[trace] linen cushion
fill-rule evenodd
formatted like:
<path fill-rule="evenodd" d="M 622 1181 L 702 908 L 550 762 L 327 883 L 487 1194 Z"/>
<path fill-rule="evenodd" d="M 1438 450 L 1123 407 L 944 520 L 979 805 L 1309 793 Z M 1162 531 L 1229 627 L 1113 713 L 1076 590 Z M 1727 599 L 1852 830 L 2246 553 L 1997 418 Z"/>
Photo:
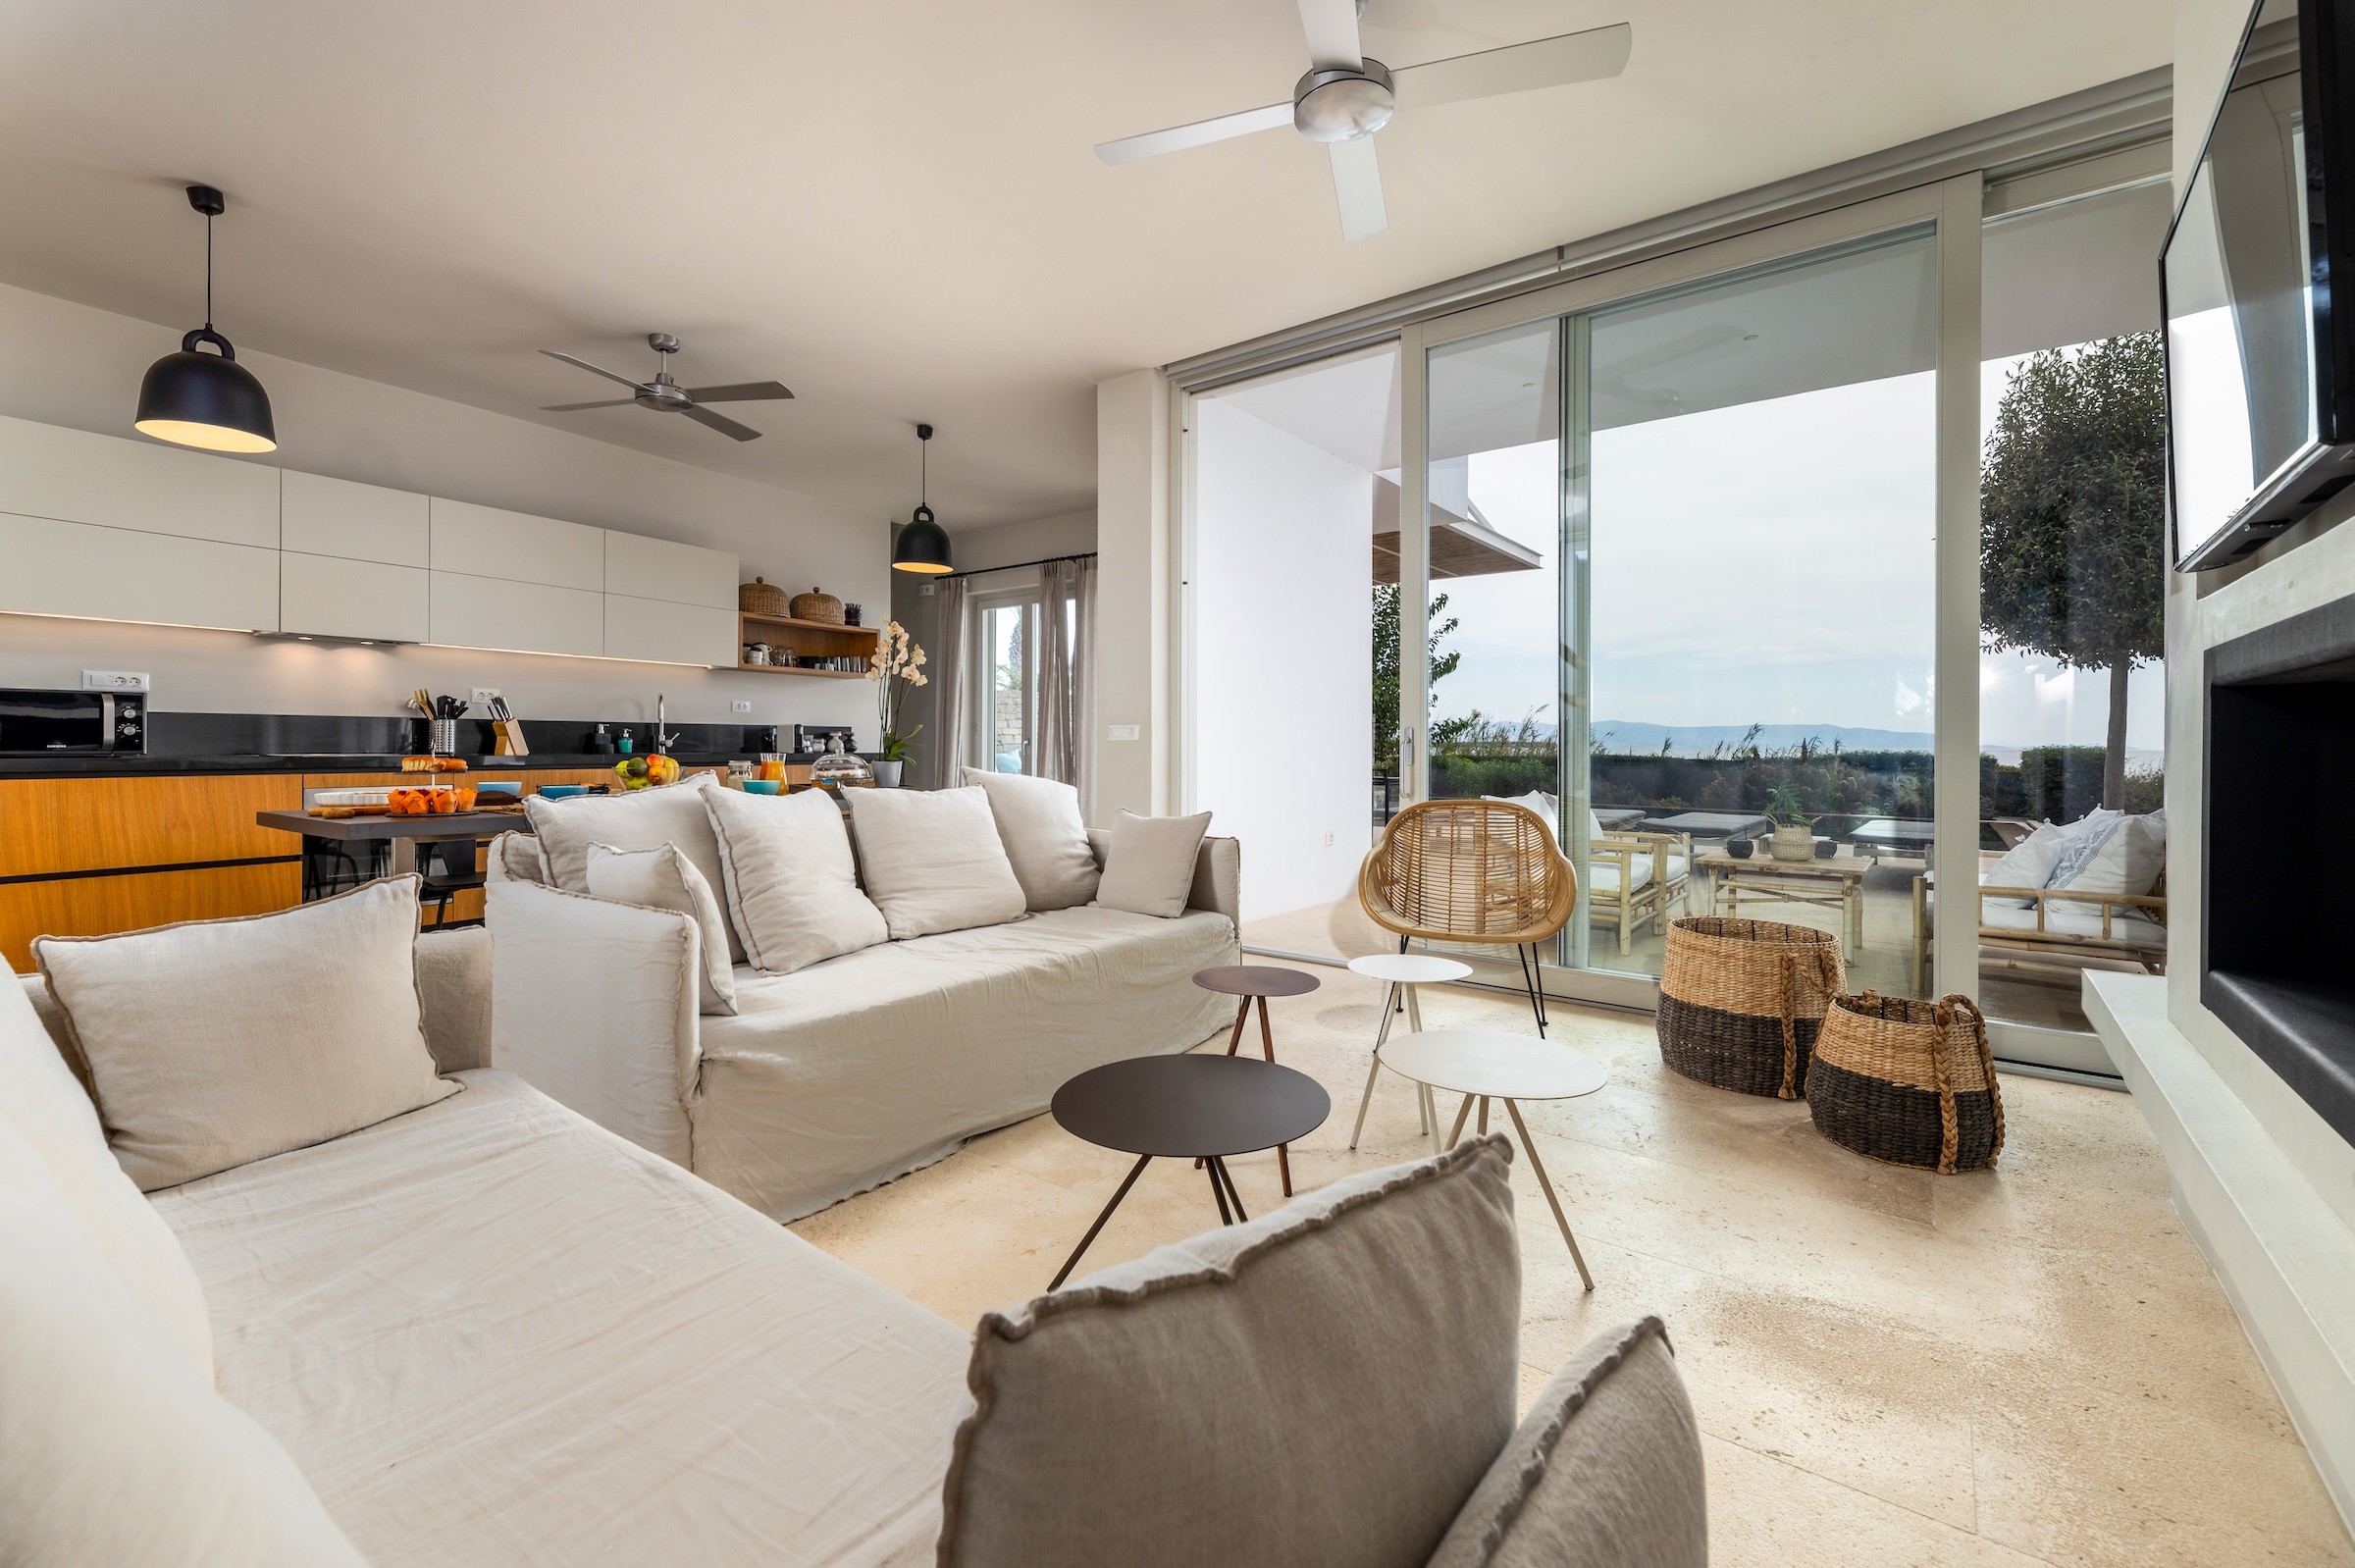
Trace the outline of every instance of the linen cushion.
<path fill-rule="evenodd" d="M 714 891 L 690 860 L 673 845 L 666 844 L 651 850 L 623 851 L 600 843 L 590 846 L 587 867 L 588 891 L 596 897 L 684 914 L 696 921 L 700 933 L 699 1011 L 706 1015 L 733 1015 L 736 1011 L 733 967 L 729 961 L 726 927 Z"/>
<path fill-rule="evenodd" d="M 894 941 L 1018 919 L 1025 913 L 1025 898 L 999 835 L 987 793 L 976 786 L 929 792 L 873 789 L 847 792 L 865 892 L 882 912 Z"/>
<path fill-rule="evenodd" d="M 1350 1176 L 1265 1218 L 1161 1249 L 979 1324 L 968 1380 L 976 1406 L 960 1427 L 944 1491 L 941 1568 L 1193 1568 L 1201 1563 L 1349 1564 L 1354 1568 L 1421 1568 L 1511 1432 L 1517 1387 L 1520 1269 L 1508 1177 L 1511 1153 L 1501 1136 L 1473 1140 L 1424 1162 Z M 1396 1368 L 1413 1368 L 1414 1397 L 1390 1398 L 1382 1380 Z"/>
<path fill-rule="evenodd" d="M 536 837 L 529 833 L 511 831 L 500 834 L 492 840 L 485 855 L 485 873 L 488 881 L 521 881 L 544 885 L 551 885 L 545 855 Z"/>
<path fill-rule="evenodd" d="M 423 1032 L 438 1072 L 447 1074 L 490 1066 L 493 1046 L 493 937 L 487 925 L 419 932 L 416 950 L 416 973 Z"/>
<path fill-rule="evenodd" d="M 1044 911 L 1082 906 L 1095 898 L 1101 874 L 1094 858 L 1075 787 L 1054 780 L 968 767 L 964 769 L 965 784 L 985 789 L 1000 838 L 1029 910 Z"/>
<path fill-rule="evenodd" d="M 882 913 L 858 886 L 851 843 L 832 796 L 814 789 L 784 797 L 758 796 L 715 787 L 704 795 L 708 823 L 716 834 L 729 912 L 750 963 L 768 973 L 784 973 L 889 939 Z"/>
<path fill-rule="evenodd" d="M 1123 810 L 1113 827 L 1095 902 L 1105 907 L 1161 917 L 1175 917 L 1184 912 L 1193 882 L 1196 859 L 1212 815 L 1209 811 L 1183 817 L 1142 817 Z"/>
<path fill-rule="evenodd" d="M 0 986 L 0 1120 L 12 1124 L 42 1161 L 83 1232 L 152 1318 L 210 1385 L 214 1371 L 210 1319 L 202 1287 L 177 1238 L 113 1157 L 87 1093 L 67 1068 L 59 1047 L 39 1019 L 27 989 L 44 984 L 37 976 Z"/>
<path fill-rule="evenodd" d="M 2121 817 L 2110 822 L 2090 843 L 2089 852 L 2072 858 L 2065 866 L 2058 866 L 2050 886 L 2074 892 L 2149 895 L 2164 870 L 2166 841 L 2163 811 Z"/>
<path fill-rule="evenodd" d="M 0 1118 L 0 1562 L 15 1564 L 215 1564 L 248 1568 L 362 1568 L 362 1561 L 283 1449 L 249 1418 L 219 1397 L 79 1228 L 73 1207 L 26 1137 Z"/>
<path fill-rule="evenodd" d="M 1483 796 L 1484 800 L 1522 807 L 1533 811 L 1543 819 L 1558 850 L 1560 837 L 1558 802 L 1554 795 L 1541 791 L 1531 791 L 1519 797 Z M 1589 842 L 1602 837 L 1604 830 L 1598 816 L 1590 809 L 1589 815 Z"/>
<path fill-rule="evenodd" d="M 1981 885 L 1995 887 L 2043 888 L 2070 843 L 2068 831 L 2047 821 L 2038 825 L 2027 837 L 2008 851 L 1981 875 Z M 1984 906 L 2029 908 L 2034 901 L 2022 898 L 1993 898 L 1982 901 Z"/>
<path fill-rule="evenodd" d="M 1705 1568 L 1708 1559 L 1703 1463 L 1697 1424 L 1660 1319 L 1651 1316 L 1601 1333 L 1583 1347 L 1554 1375 L 1459 1513 L 1428 1568 Z"/>
<path fill-rule="evenodd" d="M 2067 824 L 2061 828 L 2064 839 L 2060 855 L 2044 885 L 2050 887 L 2062 886 L 2098 853 L 2124 813 L 2104 808 L 2097 808 L 2075 822 Z"/>
<path fill-rule="evenodd" d="M 724 886 L 720 848 L 706 802 L 710 795 L 739 795 L 716 784 L 708 773 L 698 773 L 677 784 L 602 797 L 591 795 L 552 799 L 534 794 L 524 798 L 524 810 L 533 826 L 548 870 L 543 880 L 568 891 L 587 893 L 588 845 L 599 842 L 620 850 L 647 850 L 668 843 L 679 848 L 714 890 Z M 744 962 L 748 952 L 742 930 L 731 930 L 728 951 L 731 960 Z"/>
<path fill-rule="evenodd" d="M 384 879 L 344 895 L 266 915 L 177 924 L 114 937 L 35 939 L 33 956 L 67 1019 L 70 1042 L 88 1070 L 99 1114 L 116 1157 L 142 1190 L 151 1191 L 352 1131 L 457 1093 L 457 1084 L 439 1078 L 423 1036 L 415 965 L 418 877 Z"/>

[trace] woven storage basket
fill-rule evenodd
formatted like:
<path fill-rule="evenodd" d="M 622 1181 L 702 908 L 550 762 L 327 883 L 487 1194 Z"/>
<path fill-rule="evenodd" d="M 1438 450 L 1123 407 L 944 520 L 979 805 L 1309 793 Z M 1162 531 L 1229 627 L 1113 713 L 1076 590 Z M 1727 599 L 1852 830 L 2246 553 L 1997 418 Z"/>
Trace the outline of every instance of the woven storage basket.
<path fill-rule="evenodd" d="M 782 617 L 787 615 L 789 601 L 783 590 L 773 585 L 767 585 L 764 579 L 757 576 L 753 583 L 739 585 L 740 611 L 762 616 Z"/>
<path fill-rule="evenodd" d="M 1804 926 L 1735 917 L 1688 916 L 1671 922 L 1655 1023 L 1665 1063 L 1683 1075 L 1729 1090 L 1793 1099 L 1805 1092 L 1810 1053 L 1829 998 L 1846 990 L 1840 943 L 1835 935 Z"/>
<path fill-rule="evenodd" d="M 2003 1111 L 1983 1017 L 1967 997 L 1956 993 L 1933 1003 L 1865 992 L 1834 999 L 1820 1031 L 1806 1087 L 1816 1130 L 1842 1146 L 1879 1160 L 1945 1173 L 1993 1167 L 2004 1143 Z"/>
<path fill-rule="evenodd" d="M 838 597 L 827 594 L 814 586 L 809 593 L 794 596 L 790 602 L 791 618 L 813 622 L 839 625 L 845 622 L 844 603 Z"/>

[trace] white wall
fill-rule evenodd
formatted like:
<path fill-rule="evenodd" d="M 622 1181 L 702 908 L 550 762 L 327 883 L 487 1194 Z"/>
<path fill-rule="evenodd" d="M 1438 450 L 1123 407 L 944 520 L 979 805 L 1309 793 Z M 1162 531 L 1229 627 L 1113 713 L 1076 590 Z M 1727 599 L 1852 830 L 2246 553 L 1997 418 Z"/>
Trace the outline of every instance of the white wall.
<path fill-rule="evenodd" d="M 1347 895 L 1372 839 L 1369 787 L 1371 707 L 1370 544 L 1374 474 L 1212 396 L 1195 404 L 1188 638 L 1192 732 L 1185 749 L 1191 773 L 1189 810 L 1214 811 L 1212 831 L 1241 838 L 1248 855 L 1240 910 L 1246 920 L 1331 903 Z"/>
<path fill-rule="evenodd" d="M 1114 821 L 1121 810 L 1159 815 L 1170 809 L 1169 655 L 1172 586 L 1170 518 L 1169 384 L 1158 370 L 1139 370 L 1098 385 L 1098 632 L 1096 689 L 1101 737 L 1091 822 Z M 1113 740 L 1110 732 L 1118 726 L 1135 726 L 1135 740 Z M 1253 874 L 1246 860 L 1245 886 Z"/>
<path fill-rule="evenodd" d="M 724 549 L 739 554 L 745 579 L 759 574 L 795 592 L 817 584 L 878 615 L 889 602 L 888 524 L 796 493 L 718 474 L 527 421 L 240 348 L 239 357 L 270 392 L 281 446 L 268 463 Z M 871 691 L 863 684 L 686 667 L 422 648 L 331 650 L 266 643 L 240 635 L 0 614 L 0 686 L 77 685 L 83 667 L 148 669 L 158 710 L 396 714 L 409 688 L 499 687 L 523 717 L 624 720 L 651 717 L 654 693 L 667 693 L 672 719 L 720 723 L 855 722 L 863 739 L 874 730 Z M 145 366 L 177 346 L 183 326 L 166 327 L 0 285 L 0 414 L 126 437 Z M 732 700 L 751 702 L 750 715 L 731 712 Z"/>

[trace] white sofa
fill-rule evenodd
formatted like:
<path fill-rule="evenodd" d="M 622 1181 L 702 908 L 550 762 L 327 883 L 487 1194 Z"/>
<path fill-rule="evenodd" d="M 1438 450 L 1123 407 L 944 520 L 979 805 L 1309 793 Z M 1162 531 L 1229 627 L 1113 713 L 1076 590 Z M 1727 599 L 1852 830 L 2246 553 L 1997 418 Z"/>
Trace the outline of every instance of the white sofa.
<path fill-rule="evenodd" d="M 478 930 L 421 939 L 428 1045 L 464 1091 L 374 1126 L 151 1194 L 195 1268 L 210 1309 L 218 1388 L 286 1447 L 333 1518 L 373 1567 L 566 1563 L 918 1564 L 932 1561 L 942 1476 L 965 1396 L 968 1334 L 822 1253 L 692 1176 L 571 1114 L 509 1073 L 486 1070 L 490 1007 L 487 939 Z M 45 1007 L 37 976 L 25 986 Z"/>
<path fill-rule="evenodd" d="M 699 929 L 687 915 L 589 897 L 495 872 L 486 903 L 495 948 L 496 1065 L 637 1145 L 684 1166 L 777 1221 L 792 1221 L 940 1159 L 973 1135 L 1042 1113 L 1062 1081 L 1110 1060 L 1189 1050 L 1230 1022 L 1231 1002 L 1190 983 L 1199 968 L 1237 962 L 1238 843 L 1230 838 L 1204 839 L 1185 914 L 1167 919 L 1091 906 L 1030 914 L 1008 923 L 884 943 L 777 976 L 736 967 L 737 1016 L 698 1016 Z M 1090 835 L 1100 866 L 1107 839 Z"/>

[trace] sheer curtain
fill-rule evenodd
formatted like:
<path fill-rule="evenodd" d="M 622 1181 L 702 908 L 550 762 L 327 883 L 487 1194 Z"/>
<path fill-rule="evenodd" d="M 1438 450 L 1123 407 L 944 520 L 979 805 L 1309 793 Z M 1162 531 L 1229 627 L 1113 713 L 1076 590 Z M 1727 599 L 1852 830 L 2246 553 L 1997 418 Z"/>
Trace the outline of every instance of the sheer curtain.
<path fill-rule="evenodd" d="M 950 788 L 963 783 L 962 770 L 966 760 L 968 695 L 967 688 L 967 582 L 961 577 L 944 576 L 935 583 L 935 642 L 927 667 L 936 702 L 929 750 L 933 759 L 935 787 Z"/>
<path fill-rule="evenodd" d="M 1041 568 L 1037 766 L 1041 775 L 1074 785 L 1085 811 L 1093 809 L 1095 708 L 1092 676 L 1097 562 L 1091 556 L 1046 563 Z"/>

